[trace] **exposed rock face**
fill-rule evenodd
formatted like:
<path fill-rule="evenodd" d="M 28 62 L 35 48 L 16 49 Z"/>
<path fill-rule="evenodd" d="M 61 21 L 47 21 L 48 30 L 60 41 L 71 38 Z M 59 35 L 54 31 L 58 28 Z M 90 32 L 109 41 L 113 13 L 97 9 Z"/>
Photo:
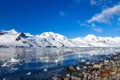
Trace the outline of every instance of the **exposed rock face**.
<path fill-rule="evenodd" d="M 0 32 L 0 35 L 4 35 L 5 33 L 4 32 Z"/>
<path fill-rule="evenodd" d="M 22 31 L 20 34 L 16 39 L 16 41 L 18 41 L 22 39 L 20 38 L 27 38 L 27 37 Z"/>

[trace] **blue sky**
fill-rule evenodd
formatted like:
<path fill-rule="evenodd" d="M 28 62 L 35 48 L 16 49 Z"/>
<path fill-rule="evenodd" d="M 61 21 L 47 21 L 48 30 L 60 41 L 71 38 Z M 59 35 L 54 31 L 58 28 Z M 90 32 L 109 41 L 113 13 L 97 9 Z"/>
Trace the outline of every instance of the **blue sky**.
<path fill-rule="evenodd" d="M 120 0 L 0 0 L 0 30 L 7 30 L 14 29 L 20 32 L 28 32 L 32 34 L 41 34 L 42 32 L 51 31 L 57 33 L 59 33 L 68 37 L 71 38 L 82 36 L 86 36 L 88 34 L 94 34 L 98 36 L 112 36 L 110 37 L 120 36 Z"/>

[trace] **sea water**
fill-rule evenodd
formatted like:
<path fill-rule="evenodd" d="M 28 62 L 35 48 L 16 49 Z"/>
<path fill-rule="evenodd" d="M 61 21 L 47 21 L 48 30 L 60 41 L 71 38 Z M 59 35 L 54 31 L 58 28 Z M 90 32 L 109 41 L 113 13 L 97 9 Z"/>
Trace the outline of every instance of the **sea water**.
<path fill-rule="evenodd" d="M 80 48 L 0 48 L 0 80 L 34 80 L 32 79 L 37 80 L 47 79 L 55 75 L 61 71 L 62 69 L 71 65 L 75 66 L 78 65 L 84 66 L 85 63 L 90 63 L 88 62 L 96 63 L 101 60 L 103 60 L 109 58 L 110 55 L 116 52 L 120 52 L 120 48 L 96 48 L 91 48 L 87 47 L 87 48 L 82 47 Z"/>

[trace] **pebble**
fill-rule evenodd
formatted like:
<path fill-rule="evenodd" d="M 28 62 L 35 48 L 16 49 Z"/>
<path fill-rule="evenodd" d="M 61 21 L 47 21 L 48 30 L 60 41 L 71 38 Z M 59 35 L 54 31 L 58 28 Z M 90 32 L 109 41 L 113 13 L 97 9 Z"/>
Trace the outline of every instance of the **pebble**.
<path fill-rule="evenodd" d="M 81 68 L 77 66 L 76 68 L 79 72 L 80 69 Z"/>
<path fill-rule="evenodd" d="M 73 66 L 70 66 L 69 65 L 68 70 L 72 71 L 76 71 L 76 70 Z"/>
<path fill-rule="evenodd" d="M 118 71 L 119 70 L 119 72 L 117 72 L 116 77 L 117 76 L 119 76 L 119 78 L 114 77 L 110 77 L 110 75 L 109 78 L 110 78 L 112 78 L 109 80 L 120 80 L 120 59 L 120 53 L 114 55 L 117 55 L 115 56 L 113 55 L 112 57 L 111 55 L 109 59 L 105 59 L 103 62 L 103 64 L 105 67 L 106 68 L 95 69 L 92 67 L 96 64 L 88 62 L 87 61 L 85 65 L 81 67 L 80 65 L 76 66 L 68 66 L 65 71 L 65 74 L 64 75 L 60 75 L 63 77 L 58 80 L 103 80 L 104 78 L 103 78 L 99 76 L 102 76 L 103 74 L 101 74 L 101 71 L 105 72 L 106 70 L 110 72 L 109 73 L 113 74 L 114 73 L 115 75 L 116 71 Z M 107 73 L 105 74 L 104 73 L 104 77 L 105 77 L 105 80 L 108 79 L 108 78 L 108 76 L 105 76 L 106 74 L 107 75 Z M 80 61 L 85 62 L 85 60 L 83 59 Z M 98 64 L 102 63 L 101 62 L 100 60 Z M 90 64 L 90 67 L 87 66 Z M 113 60 L 116 59 L 115 61 Z M 118 64 L 115 64 L 116 63 Z M 57 76 L 56 77 L 57 79 Z"/>

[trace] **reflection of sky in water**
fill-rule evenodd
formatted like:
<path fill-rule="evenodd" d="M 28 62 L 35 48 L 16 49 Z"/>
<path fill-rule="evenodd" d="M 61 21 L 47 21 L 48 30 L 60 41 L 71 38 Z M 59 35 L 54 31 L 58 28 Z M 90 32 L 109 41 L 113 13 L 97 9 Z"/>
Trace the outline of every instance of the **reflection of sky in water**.
<path fill-rule="evenodd" d="M 42 74 L 44 74 L 43 70 L 44 68 L 48 68 L 48 73 L 56 72 L 64 67 L 71 65 L 77 65 L 83 63 L 87 61 L 92 62 L 96 62 L 100 60 L 102 60 L 107 57 L 108 57 L 108 55 L 114 52 L 116 52 L 120 50 L 118 49 L 113 48 L 105 49 L 99 49 L 99 48 L 92 50 L 88 48 L 87 49 L 83 48 L 84 49 L 79 48 L 75 49 L 56 49 L 40 48 L 36 48 L 26 49 L 28 48 L 21 49 L 23 48 L 18 49 L 8 48 L 9 49 L 2 48 L 4 49 L 0 49 L 0 76 L 3 76 L 4 74 L 4 78 L 8 73 L 9 75 L 17 72 L 18 76 L 21 72 L 22 70 L 25 74 L 25 72 L 29 71 L 34 72 L 38 71 Z M 21 74 L 23 76 L 24 74 L 23 75 Z"/>

